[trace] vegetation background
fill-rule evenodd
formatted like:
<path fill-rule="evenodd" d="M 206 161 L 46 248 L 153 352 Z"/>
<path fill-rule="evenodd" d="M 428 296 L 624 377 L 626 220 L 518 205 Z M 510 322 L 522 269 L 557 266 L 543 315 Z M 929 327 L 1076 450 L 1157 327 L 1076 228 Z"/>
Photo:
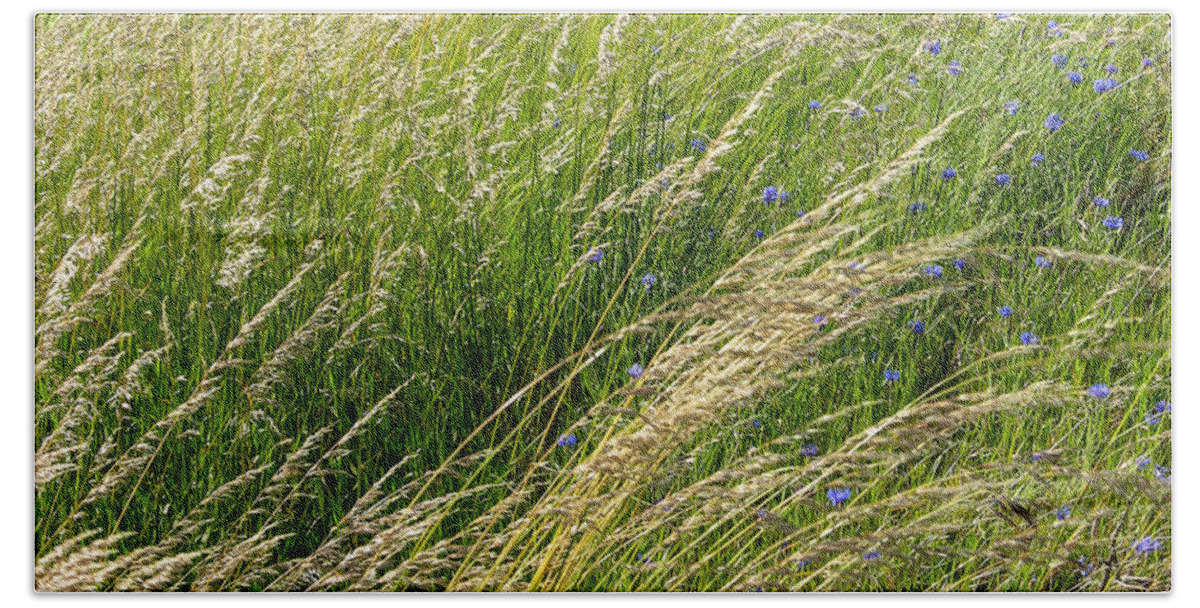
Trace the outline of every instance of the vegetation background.
<path fill-rule="evenodd" d="M 1171 30 L 1167 15 L 39 15 L 35 35 L 35 584 L 43 590 L 1161 590 L 1170 588 Z"/>

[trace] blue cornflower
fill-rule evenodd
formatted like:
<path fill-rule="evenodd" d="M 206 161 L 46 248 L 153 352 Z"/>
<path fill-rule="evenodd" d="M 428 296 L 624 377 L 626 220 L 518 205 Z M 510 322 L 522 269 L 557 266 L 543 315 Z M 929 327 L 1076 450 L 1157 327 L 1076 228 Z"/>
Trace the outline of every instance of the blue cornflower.
<path fill-rule="evenodd" d="M 935 278 L 941 278 L 943 275 L 943 269 L 940 265 L 932 264 L 923 269 L 924 273 Z"/>
<path fill-rule="evenodd" d="M 751 426 L 755 429 L 760 429 L 762 425 L 760 421 L 756 419 L 752 421 Z M 760 517 L 764 515 L 765 513 L 761 511 L 760 512 Z"/>
<path fill-rule="evenodd" d="M 1145 67 L 1149 67 L 1153 65 L 1153 61 L 1149 58 L 1143 58 L 1142 61 L 1142 65 Z"/>
<path fill-rule="evenodd" d="M 956 169 L 952 168 L 946 168 L 941 175 L 943 180 L 949 180 L 954 178 L 958 175 Z"/>
<path fill-rule="evenodd" d="M 1044 126 L 1052 133 L 1056 131 L 1066 123 L 1059 113 L 1052 113 L 1044 120 Z"/>
<path fill-rule="evenodd" d="M 663 120 L 664 122 L 669 121 L 673 118 L 673 115 L 665 112 L 663 114 Z"/>
<path fill-rule="evenodd" d="M 634 363 L 628 368 L 627 372 L 631 378 L 635 380 L 640 378 L 645 373 L 645 369 L 642 365 L 638 363 Z"/>
<path fill-rule="evenodd" d="M 1019 107 L 1019 102 L 1014 100 L 1015 101 L 1010 101 L 1003 104 L 1003 108 L 1011 115 L 1017 115 Z"/>
<path fill-rule="evenodd" d="M 1099 207 L 1105 207 L 1109 206 L 1111 202 L 1110 199 L 1098 196 L 1093 199 L 1094 204 Z"/>
<path fill-rule="evenodd" d="M 966 262 L 962 260 L 955 260 L 951 263 L 956 267 L 954 268 L 961 270 L 965 268 L 966 266 Z"/>
<path fill-rule="evenodd" d="M 1117 87 L 1118 83 L 1112 79 L 1099 79 L 1094 81 L 1093 89 L 1097 93 L 1104 93 Z"/>
<path fill-rule="evenodd" d="M 1041 268 L 1050 268 L 1052 265 L 1054 263 L 1043 256 L 1037 256 L 1035 259 L 1035 265 Z"/>
<path fill-rule="evenodd" d="M 1027 331 L 1020 334 L 1020 339 L 1023 345 L 1030 345 L 1038 343 L 1038 337 L 1030 332 Z"/>
<path fill-rule="evenodd" d="M 891 382 L 898 380 L 900 376 L 900 372 L 898 370 L 888 369 L 884 371 L 884 375 L 885 381 Z"/>
<path fill-rule="evenodd" d="M 778 189 L 774 186 L 769 186 L 763 189 L 762 195 L 762 199 L 765 204 L 773 202 L 778 199 Z"/>
<path fill-rule="evenodd" d="M 1009 13 L 996 13 L 996 18 L 1001 20 L 1009 18 L 1012 15 Z"/>
<path fill-rule="evenodd" d="M 1132 548 L 1136 553 L 1144 555 L 1154 552 L 1162 548 L 1162 543 L 1152 537 L 1146 536 L 1134 542 Z"/>
<path fill-rule="evenodd" d="M 707 148 L 707 145 L 705 140 L 701 138 L 695 138 L 690 141 L 690 145 L 696 152 L 701 153 L 705 152 Z"/>
<path fill-rule="evenodd" d="M 1059 26 L 1058 22 L 1055 20 L 1051 20 L 1047 22 L 1047 28 L 1053 30 L 1053 29 L 1057 29 Z"/>
<path fill-rule="evenodd" d="M 1070 515 L 1072 511 L 1069 506 L 1064 505 L 1058 508 L 1054 511 L 1056 518 L 1061 521 L 1067 519 Z"/>
<path fill-rule="evenodd" d="M 1156 465 L 1154 469 L 1154 473 L 1156 478 L 1160 480 L 1166 481 L 1170 481 L 1170 468 L 1163 465 Z"/>
<path fill-rule="evenodd" d="M 1108 64 L 1105 68 L 1107 72 L 1111 74 L 1115 74 L 1119 72 L 1118 67 L 1112 64 Z"/>
<path fill-rule="evenodd" d="M 1113 230 L 1117 230 L 1123 227 L 1123 218 L 1115 216 L 1110 216 L 1102 220 L 1102 225 L 1107 228 Z"/>
<path fill-rule="evenodd" d="M 1074 84 L 1080 84 L 1083 80 L 1083 76 L 1077 72 L 1072 71 L 1067 73 L 1067 77 L 1070 82 Z"/>
<path fill-rule="evenodd" d="M 799 218 L 803 217 L 806 213 L 807 212 L 803 209 L 799 209 L 796 214 L 796 217 Z"/>
<path fill-rule="evenodd" d="M 927 209 L 927 205 L 921 202 L 914 202 L 909 206 L 908 210 L 912 213 L 916 214 L 924 211 Z"/>
<path fill-rule="evenodd" d="M 1083 577 L 1089 577 L 1095 569 L 1095 565 L 1087 563 L 1089 558 L 1082 556 L 1076 561 L 1080 565 L 1079 574 Z"/>
<path fill-rule="evenodd" d="M 939 41 L 933 41 L 927 45 L 927 49 L 931 54 L 936 55 L 940 53 L 942 49 Z"/>
<path fill-rule="evenodd" d="M 641 283 L 644 287 L 647 292 L 650 291 L 651 287 L 656 283 L 656 277 L 653 273 L 648 273 L 641 278 Z"/>
<path fill-rule="evenodd" d="M 811 561 L 806 559 L 802 559 L 797 562 L 797 569 L 802 570 L 811 565 Z"/>
<path fill-rule="evenodd" d="M 913 333 L 918 334 L 923 334 L 925 329 L 925 324 L 920 320 L 914 320 L 908 324 Z"/>
<path fill-rule="evenodd" d="M 878 551 L 872 550 L 863 555 L 863 559 L 866 561 L 870 561 L 876 559 L 880 557 L 880 553 Z"/>
<path fill-rule="evenodd" d="M 572 433 L 561 437 L 557 441 L 557 445 L 561 447 L 571 447 L 576 445 L 578 440 L 576 435 Z"/>
<path fill-rule="evenodd" d="M 822 104 L 818 101 L 817 100 L 813 100 L 808 103 L 808 108 L 811 109 L 818 109 L 820 108 Z"/>
<path fill-rule="evenodd" d="M 560 118 L 556 117 L 553 121 L 552 126 L 555 130 L 556 129 L 560 128 L 562 123 Z"/>
<path fill-rule="evenodd" d="M 707 231 L 707 236 L 710 240 L 711 239 L 715 238 L 717 234 L 717 230 L 714 228 L 709 228 Z"/>
<path fill-rule="evenodd" d="M 1171 412 L 1171 403 L 1164 400 L 1161 400 L 1155 403 L 1154 411 L 1160 414 L 1167 413 Z"/>
<path fill-rule="evenodd" d="M 1006 318 L 1010 317 L 1013 313 L 1013 309 L 1008 305 L 1004 305 L 997 309 L 998 314 L 1002 317 Z"/>
<path fill-rule="evenodd" d="M 1109 387 L 1102 383 L 1098 383 L 1091 385 L 1088 389 L 1088 393 L 1092 396 L 1098 399 L 1102 399 L 1111 395 L 1111 391 Z"/>
<path fill-rule="evenodd" d="M 1141 471 L 1152 466 L 1152 462 L 1147 456 L 1143 455 L 1139 457 L 1135 461 L 1137 470 Z"/>
<path fill-rule="evenodd" d="M 866 113 L 864 109 L 860 107 L 856 107 L 850 113 L 853 118 L 859 118 L 865 115 Z"/>
<path fill-rule="evenodd" d="M 801 456 L 811 457 L 816 456 L 820 453 L 817 445 L 807 444 L 801 447 L 800 452 Z"/>
<path fill-rule="evenodd" d="M 1031 156 L 1031 163 L 1033 167 L 1038 167 L 1042 161 L 1043 163 L 1045 159 L 1043 154 L 1039 152 Z"/>
<path fill-rule="evenodd" d="M 1155 413 L 1151 412 L 1146 414 L 1144 418 L 1145 423 L 1149 426 L 1154 426 L 1161 422 L 1161 417 Z"/>
<path fill-rule="evenodd" d="M 764 232 L 760 229 L 756 229 L 754 234 L 755 238 L 761 240 L 764 236 Z"/>
<path fill-rule="evenodd" d="M 1011 184 L 1011 176 L 1008 174 L 999 174 L 995 177 L 997 184 L 1002 186 Z"/>
<path fill-rule="evenodd" d="M 909 84 L 914 86 L 918 84 L 918 78 L 915 73 L 911 73 L 907 75 L 907 80 Z"/>
<path fill-rule="evenodd" d="M 660 186 L 664 188 L 664 189 L 669 188 L 669 180 L 665 178 L 659 181 L 660 185 Z M 661 164 L 656 167 L 661 168 Z"/>
<path fill-rule="evenodd" d="M 874 111 L 882 113 L 887 111 L 888 110 L 888 106 L 881 104 L 873 107 Z"/>
<path fill-rule="evenodd" d="M 602 248 L 595 248 L 589 253 L 587 257 L 587 261 L 594 263 L 599 263 L 602 259 L 604 254 Z"/>
<path fill-rule="evenodd" d="M 949 62 L 947 70 L 950 75 L 956 76 L 960 75 L 963 71 L 961 61 L 953 60 Z"/>
<path fill-rule="evenodd" d="M 1144 151 L 1134 149 L 1130 149 L 1130 154 L 1134 159 L 1140 162 L 1143 162 L 1149 159 L 1149 154 Z"/>
<path fill-rule="evenodd" d="M 791 202 L 791 196 L 789 192 L 785 190 L 780 190 L 779 194 L 779 198 L 780 202 Z"/>
<path fill-rule="evenodd" d="M 834 507 L 841 505 L 840 504 L 850 498 L 852 491 L 848 488 L 831 488 L 826 491 L 826 495 Z"/>
<path fill-rule="evenodd" d="M 1051 57 L 1052 64 L 1061 69 L 1066 66 L 1068 60 L 1066 56 L 1061 54 L 1056 54 Z"/>

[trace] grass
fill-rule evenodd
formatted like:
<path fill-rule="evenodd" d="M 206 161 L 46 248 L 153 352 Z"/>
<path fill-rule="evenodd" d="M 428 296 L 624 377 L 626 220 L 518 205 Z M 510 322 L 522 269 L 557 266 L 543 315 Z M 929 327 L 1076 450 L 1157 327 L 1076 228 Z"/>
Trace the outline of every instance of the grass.
<path fill-rule="evenodd" d="M 1170 588 L 1170 415 L 1153 409 L 1170 401 L 1171 28 L 1167 15 L 1040 16 L 950 15 L 42 15 L 35 20 L 35 580 L 41 590 L 723 590 L 1162 591 Z M 1120 86 L 1097 94 L 1091 81 L 1110 77 Z M 1053 132 L 1043 122 L 1054 112 L 1066 122 Z"/>

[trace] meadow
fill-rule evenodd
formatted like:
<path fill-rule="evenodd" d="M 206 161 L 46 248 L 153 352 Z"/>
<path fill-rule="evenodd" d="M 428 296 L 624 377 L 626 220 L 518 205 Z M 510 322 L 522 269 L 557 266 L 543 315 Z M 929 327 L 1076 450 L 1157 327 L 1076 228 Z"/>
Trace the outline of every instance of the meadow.
<path fill-rule="evenodd" d="M 89 15 L 43 14 L 35 17 L 34 586 L 45 591 L 1163 591 L 1171 589 L 1171 22 L 1165 14 L 593 15 Z"/>

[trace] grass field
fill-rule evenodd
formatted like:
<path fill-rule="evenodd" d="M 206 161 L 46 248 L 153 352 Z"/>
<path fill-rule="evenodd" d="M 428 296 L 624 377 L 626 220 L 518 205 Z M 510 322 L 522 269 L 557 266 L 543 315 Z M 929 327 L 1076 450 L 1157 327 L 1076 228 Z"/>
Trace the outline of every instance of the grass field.
<path fill-rule="evenodd" d="M 1171 587 L 1171 29 L 1168 15 L 42 15 L 35 19 L 35 588 L 43 590 L 1165 591 Z"/>

